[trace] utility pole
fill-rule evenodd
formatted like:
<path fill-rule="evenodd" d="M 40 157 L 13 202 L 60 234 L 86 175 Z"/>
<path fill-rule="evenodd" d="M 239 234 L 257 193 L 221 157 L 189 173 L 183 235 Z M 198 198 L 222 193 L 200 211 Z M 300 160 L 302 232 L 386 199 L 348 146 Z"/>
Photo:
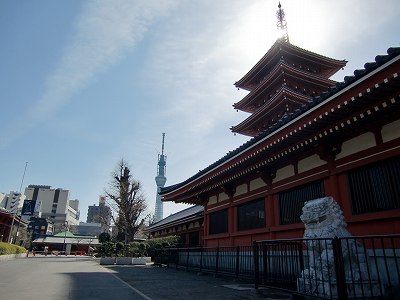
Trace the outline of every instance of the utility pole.
<path fill-rule="evenodd" d="M 8 240 L 8 243 L 12 243 L 12 233 L 15 220 L 16 217 L 18 212 L 18 206 L 15 212 L 14 212 L 10 228 Z M 23 174 L 19 191 L 19 198 L 18 202 L 20 201 L 22 193 L 21 195 L 21 193 L 24 180 L 27 168 L 28 162 L 26 162 Z M 16 237 L 18 236 L 18 232 L 21 220 L 21 218 L 18 223 L 17 231 L 15 237 L 14 241 L 16 241 Z"/>

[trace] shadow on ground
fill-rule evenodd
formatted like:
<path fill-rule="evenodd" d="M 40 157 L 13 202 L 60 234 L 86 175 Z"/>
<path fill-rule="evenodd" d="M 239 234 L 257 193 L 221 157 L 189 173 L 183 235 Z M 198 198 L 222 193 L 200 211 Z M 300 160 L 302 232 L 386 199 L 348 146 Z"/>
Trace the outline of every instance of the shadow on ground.
<path fill-rule="evenodd" d="M 254 284 L 242 282 L 237 282 L 230 278 L 220 277 L 216 277 L 206 274 L 199 274 L 182 270 L 177 270 L 172 268 L 160 267 L 152 265 L 146 266 L 107 266 L 106 268 L 112 272 L 121 279 L 151 299 L 155 300 L 160 299 L 201 300 L 208 299 L 212 300 L 237 299 L 291 299 L 286 297 L 277 297 L 273 298 L 273 294 L 279 296 L 271 290 L 268 297 L 264 291 L 257 293 L 254 288 Z"/>

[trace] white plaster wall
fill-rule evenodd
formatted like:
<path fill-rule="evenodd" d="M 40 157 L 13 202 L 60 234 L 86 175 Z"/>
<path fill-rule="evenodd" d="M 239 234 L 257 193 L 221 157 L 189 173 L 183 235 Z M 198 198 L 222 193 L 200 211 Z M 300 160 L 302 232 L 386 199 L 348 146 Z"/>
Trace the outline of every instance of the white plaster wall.
<path fill-rule="evenodd" d="M 397 121 L 390 123 L 382 127 L 382 131 L 381 131 L 383 142 L 387 142 L 395 139 L 400 137 L 400 120 L 397 120 Z"/>
<path fill-rule="evenodd" d="M 246 193 L 248 192 L 247 185 L 248 184 L 243 184 L 241 185 L 240 185 L 236 187 L 236 191 L 234 195 L 235 196 L 241 195 Z"/>
<path fill-rule="evenodd" d="M 218 200 L 219 202 L 227 200 L 229 200 L 229 196 L 225 193 L 223 192 L 219 194 Z"/>
<path fill-rule="evenodd" d="M 361 135 L 347 141 L 342 144 L 342 151 L 336 156 L 336 160 L 347 156 L 367 149 L 376 146 L 376 142 L 374 134 L 372 132 L 368 132 Z"/>
<path fill-rule="evenodd" d="M 276 176 L 273 181 L 273 183 L 277 182 L 284 179 L 288 178 L 295 175 L 294 168 L 294 166 L 293 165 L 289 165 L 277 170 L 276 172 Z"/>
<path fill-rule="evenodd" d="M 303 159 L 298 162 L 298 172 L 301 173 L 326 164 L 326 161 L 323 160 L 316 154 L 313 155 Z"/>
<path fill-rule="evenodd" d="M 252 180 L 250 183 L 250 191 L 252 191 L 262 187 L 266 186 L 265 182 L 260 178 L 259 178 Z"/>
<path fill-rule="evenodd" d="M 208 205 L 212 205 L 217 203 L 217 196 L 213 196 L 209 198 Z"/>

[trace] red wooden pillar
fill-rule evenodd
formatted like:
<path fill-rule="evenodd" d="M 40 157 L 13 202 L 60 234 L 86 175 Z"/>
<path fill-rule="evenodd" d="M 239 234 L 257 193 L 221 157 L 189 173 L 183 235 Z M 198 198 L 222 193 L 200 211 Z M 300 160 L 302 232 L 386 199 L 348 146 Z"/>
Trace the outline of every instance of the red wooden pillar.
<path fill-rule="evenodd" d="M 351 202 L 348 183 L 347 180 L 346 174 L 341 174 L 337 176 L 338 189 L 340 202 L 338 201 L 342 209 L 345 219 L 345 220 L 352 216 Z"/>
<path fill-rule="evenodd" d="M 340 204 L 341 204 L 342 200 L 340 189 L 342 188 L 339 183 L 338 180 L 338 176 L 336 175 L 331 175 L 325 180 L 324 181 L 324 185 L 325 193 L 327 196 L 331 196 Z"/>
<path fill-rule="evenodd" d="M 236 220 L 235 209 L 232 205 L 232 203 L 231 203 L 228 209 L 228 231 L 230 238 L 230 245 L 234 246 L 234 239 L 232 236 L 232 235 L 236 230 Z"/>
<path fill-rule="evenodd" d="M 205 205 L 204 210 L 203 230 L 202 244 L 204 247 L 207 246 L 207 243 L 205 239 L 208 235 L 209 225 L 209 219 L 207 211 L 207 205 Z"/>
<path fill-rule="evenodd" d="M 279 217 L 279 212 L 277 209 L 278 206 L 275 204 L 277 204 L 272 194 L 268 194 L 265 198 L 265 202 L 266 220 L 266 228 L 268 233 L 269 239 L 273 239 L 275 235 L 271 232 L 271 228 L 275 227 L 276 225 L 276 218 L 277 214 Z"/>
<path fill-rule="evenodd" d="M 190 232 L 186 232 L 185 235 L 185 246 L 188 247 L 190 246 L 189 233 Z"/>

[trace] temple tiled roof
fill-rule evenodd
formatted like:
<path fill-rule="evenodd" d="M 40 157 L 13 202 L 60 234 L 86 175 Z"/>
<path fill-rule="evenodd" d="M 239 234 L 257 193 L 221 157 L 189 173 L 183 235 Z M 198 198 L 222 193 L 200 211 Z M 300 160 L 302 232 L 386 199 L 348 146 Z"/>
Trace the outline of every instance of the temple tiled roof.
<path fill-rule="evenodd" d="M 204 212 L 204 208 L 202 206 L 198 206 L 196 205 L 183 210 L 169 216 L 165 218 L 158 222 L 151 225 L 144 230 L 149 231 L 157 229 L 162 228 L 168 225 L 171 225 L 178 221 L 182 222 L 186 220 L 198 217 L 202 217 Z"/>
<path fill-rule="evenodd" d="M 244 151 L 279 129 L 294 119 L 300 116 L 327 99 L 340 92 L 353 83 L 362 78 L 383 65 L 392 59 L 400 55 L 400 47 L 392 47 L 387 50 L 387 55 L 377 55 L 374 62 L 366 62 L 363 69 L 358 69 L 354 71 L 353 75 L 349 76 L 345 76 L 343 81 L 336 84 L 336 86 L 321 94 L 319 96 L 313 97 L 310 103 L 303 105 L 292 113 L 286 115 L 281 119 L 261 133 L 240 146 L 234 150 L 229 152 L 223 157 L 186 180 L 180 183 L 174 185 L 161 188 L 160 194 L 163 195 L 167 194 L 194 181 L 235 156 Z"/>
<path fill-rule="evenodd" d="M 57 234 L 53 236 L 48 236 L 40 237 L 34 240 L 33 243 L 37 243 L 58 244 L 65 243 L 70 244 L 91 245 L 98 245 L 99 243 L 98 238 L 97 238 L 93 236 L 85 236 L 75 235 L 72 233 L 68 231 L 64 231 Z"/>

